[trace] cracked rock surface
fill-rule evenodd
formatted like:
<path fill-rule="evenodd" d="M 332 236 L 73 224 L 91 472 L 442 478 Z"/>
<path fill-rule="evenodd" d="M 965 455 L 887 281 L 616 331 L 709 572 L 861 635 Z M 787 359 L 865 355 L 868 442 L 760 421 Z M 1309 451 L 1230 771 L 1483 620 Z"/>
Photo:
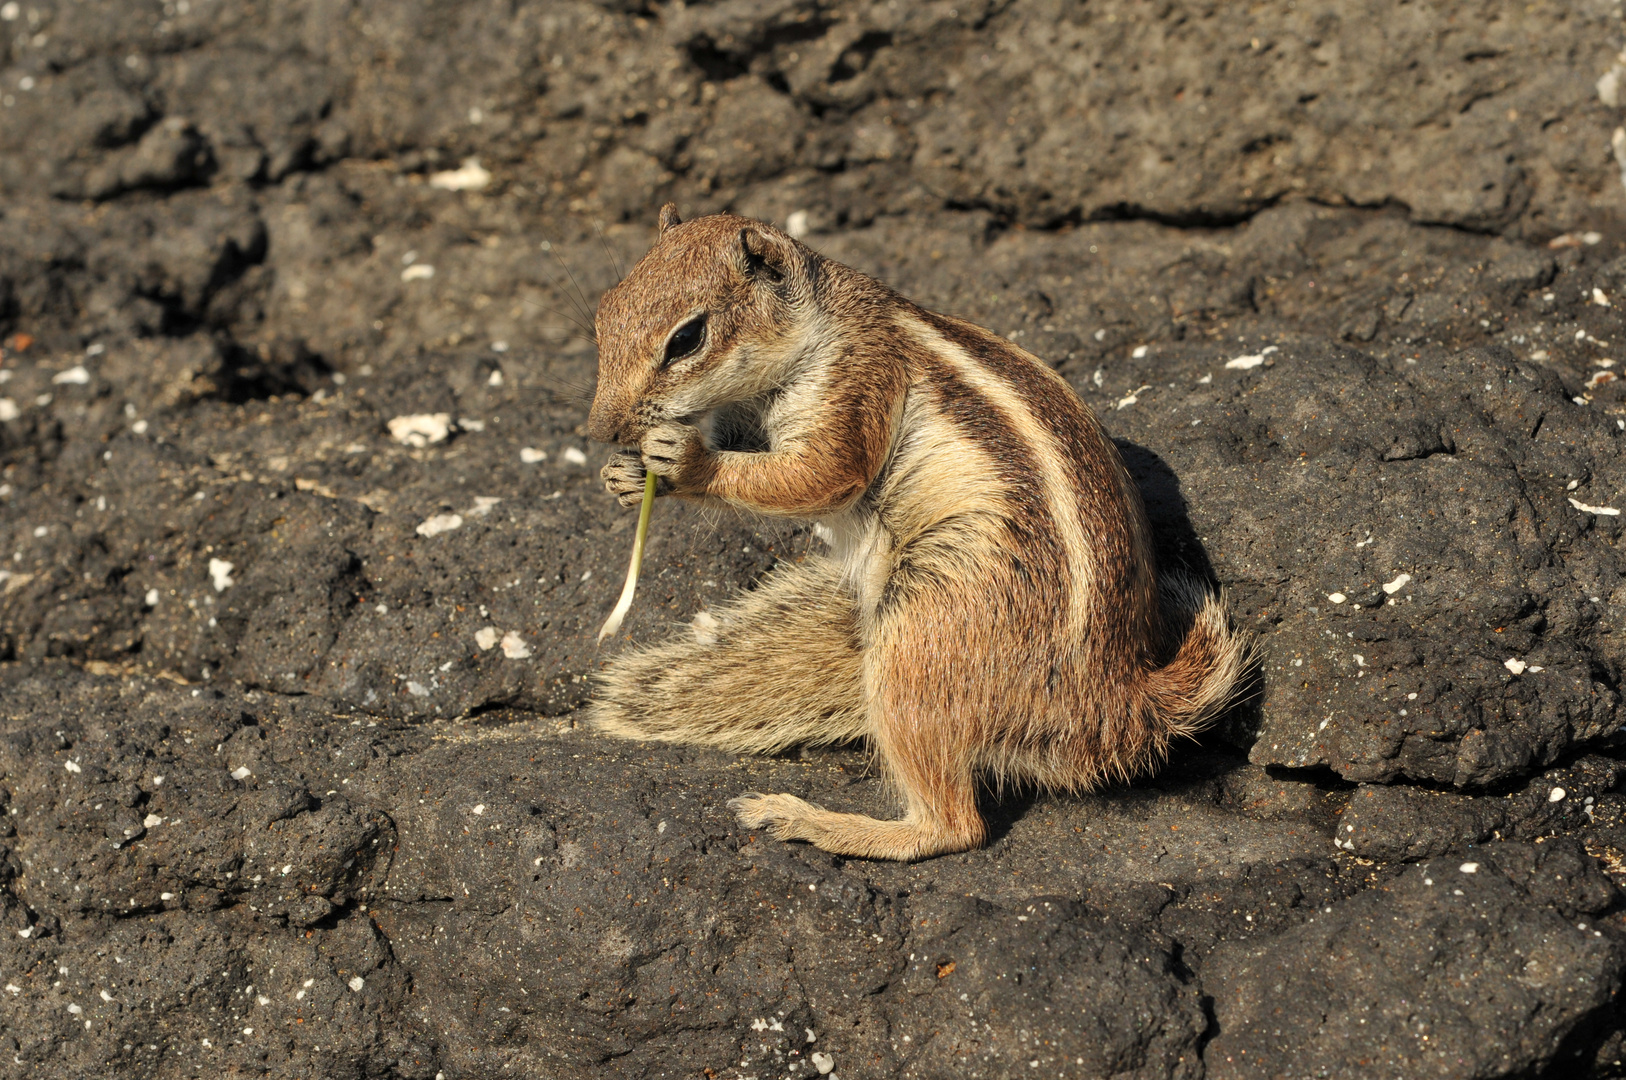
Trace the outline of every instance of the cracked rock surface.
<path fill-rule="evenodd" d="M 1625 1076 L 1626 554 L 1626 193 L 1611 139 L 1626 119 L 1626 27 L 1606 3 L 1237 5 L 1017 0 L 281 4 L 212 0 L 21 0 L 0 5 L 0 1077 L 998 1077 Z M 896 813 L 862 746 L 754 758 L 602 739 L 576 721 L 610 649 L 667 634 L 770 568 L 819 548 L 814 533 L 661 504 L 623 641 L 599 652 L 592 637 L 619 590 L 634 524 L 595 479 L 606 450 L 581 436 L 595 361 L 585 330 L 598 295 L 646 248 L 662 201 L 768 217 L 927 305 L 979 321 L 1057 365 L 1116 437 L 1148 503 L 1162 563 L 1211 574 L 1264 649 L 1256 695 L 1152 778 L 1078 797 L 989 792 L 990 847 L 909 866 L 843 860 L 741 831 L 724 803 L 744 790 L 787 791 L 838 809 Z"/>

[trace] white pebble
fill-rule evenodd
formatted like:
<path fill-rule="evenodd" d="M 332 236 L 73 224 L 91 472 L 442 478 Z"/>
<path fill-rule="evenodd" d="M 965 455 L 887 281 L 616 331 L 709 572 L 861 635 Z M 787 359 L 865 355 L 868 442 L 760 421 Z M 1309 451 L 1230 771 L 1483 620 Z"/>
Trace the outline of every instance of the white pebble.
<path fill-rule="evenodd" d="M 1327 599 L 1334 604 L 1341 604 L 1345 603 L 1347 599 L 1346 595 L 1340 592 L 1334 592 L 1327 595 Z"/>
<path fill-rule="evenodd" d="M 79 1015 L 83 1013 L 82 1007 L 77 1004 L 69 1004 L 67 1010 L 70 1014 Z"/>
<path fill-rule="evenodd" d="M 105 989 L 100 990 L 100 998 L 105 1002 L 111 1002 L 114 1000 L 111 994 Z"/>
<path fill-rule="evenodd" d="M 175 899 L 175 894 L 168 892 L 162 892 L 159 898 L 163 901 L 169 901 Z"/>
<path fill-rule="evenodd" d="M 358 992 L 362 990 L 365 984 L 364 978 L 358 975 L 351 978 L 348 982 L 349 988 L 354 992 Z"/>
<path fill-rule="evenodd" d="M 815 1050 L 810 1056 L 810 1061 L 814 1064 L 820 1075 L 828 1075 L 836 1067 L 832 1056 Z"/>
<path fill-rule="evenodd" d="M 53 376 L 52 383 L 58 385 L 87 385 L 90 381 L 90 376 L 84 365 L 76 365 Z"/>
<path fill-rule="evenodd" d="M 496 646 L 502 634 L 500 630 L 494 626 L 487 626 L 475 632 L 475 640 L 478 647 L 483 651 L 487 651 Z"/>
<path fill-rule="evenodd" d="M 418 449 L 448 439 L 450 431 L 450 414 L 446 413 L 430 414 L 411 414 L 398 416 L 388 421 L 387 427 L 393 440 Z"/>
<path fill-rule="evenodd" d="M 520 450 L 520 460 L 525 464 L 535 464 L 546 460 L 546 452 L 539 449 L 529 447 L 525 447 Z"/>
<path fill-rule="evenodd" d="M 1555 787 L 1549 792 L 1548 801 L 1551 803 L 1556 803 L 1562 801 L 1566 796 L 1566 791 L 1560 787 Z"/>
<path fill-rule="evenodd" d="M 21 416 L 21 412 L 14 400 L 10 398 L 0 398 L 0 422 L 8 422 L 16 420 Z"/>
<path fill-rule="evenodd" d="M 583 451 L 573 446 L 567 447 L 562 451 L 562 456 L 566 462 L 578 466 L 587 464 L 587 458 Z"/>
<path fill-rule="evenodd" d="M 164 820 L 160 815 L 154 814 L 148 814 L 143 821 L 144 827 L 151 829 L 162 825 Z"/>
<path fill-rule="evenodd" d="M 1131 357 L 1137 359 L 1145 357 L 1149 351 L 1149 347 L 1145 345 L 1141 345 L 1136 347 L 1132 350 Z"/>
<path fill-rule="evenodd" d="M 1573 498 L 1567 499 L 1573 507 L 1582 512 L 1605 516 L 1619 516 L 1621 512 L 1618 508 L 1588 505 Z"/>
<path fill-rule="evenodd" d="M 160 600 L 159 592 L 155 587 L 148 590 L 145 596 L 145 604 L 149 607 L 156 607 Z"/>
<path fill-rule="evenodd" d="M 533 655 L 531 648 L 517 631 L 511 631 L 502 637 L 500 644 L 505 657 L 509 659 L 526 659 Z"/>
<path fill-rule="evenodd" d="M 1407 573 L 1401 573 L 1391 581 L 1382 585 L 1383 590 L 1387 595 L 1392 595 L 1400 590 L 1411 580 L 1411 576 Z"/>
<path fill-rule="evenodd" d="M 64 767 L 66 771 L 77 774 L 82 772 L 81 766 L 75 761 L 69 760 L 64 762 Z"/>
<path fill-rule="evenodd" d="M 251 769 L 245 765 L 237 768 L 231 771 L 230 775 L 233 779 L 241 781 L 252 775 Z"/>
<path fill-rule="evenodd" d="M 1228 360 L 1224 366 L 1228 369 L 1248 370 L 1262 366 L 1266 357 L 1262 354 L 1247 354 Z"/>
<path fill-rule="evenodd" d="M 472 157 L 464 160 L 459 169 L 436 172 L 429 176 L 429 185 L 433 188 L 452 191 L 479 190 L 487 186 L 491 179 L 491 173 L 481 166 L 479 159 Z"/>
<path fill-rule="evenodd" d="M 208 571 L 217 594 L 236 583 L 232 575 L 235 567 L 232 562 L 215 558 L 210 558 L 208 566 Z"/>
<path fill-rule="evenodd" d="M 416 697 L 427 697 L 430 693 L 429 689 L 419 682 L 415 681 L 407 681 L 406 688 L 409 694 Z"/>
<path fill-rule="evenodd" d="M 1504 663 L 1504 667 L 1516 676 L 1521 675 L 1527 669 L 1528 665 L 1525 661 L 1517 658 L 1508 658 Z"/>
<path fill-rule="evenodd" d="M 427 519 L 416 527 L 417 534 L 426 537 L 433 537 L 459 528 L 465 522 L 461 515 L 453 513 L 435 515 Z"/>
<path fill-rule="evenodd" d="M 1477 872 L 1480 865 L 1476 862 L 1464 862 L 1459 867 L 1460 872 L 1466 874 L 1473 874 Z"/>
<path fill-rule="evenodd" d="M 403 282 L 410 282 L 416 280 L 425 280 L 433 278 L 435 271 L 434 266 L 429 264 L 414 264 L 403 269 L 400 276 Z"/>

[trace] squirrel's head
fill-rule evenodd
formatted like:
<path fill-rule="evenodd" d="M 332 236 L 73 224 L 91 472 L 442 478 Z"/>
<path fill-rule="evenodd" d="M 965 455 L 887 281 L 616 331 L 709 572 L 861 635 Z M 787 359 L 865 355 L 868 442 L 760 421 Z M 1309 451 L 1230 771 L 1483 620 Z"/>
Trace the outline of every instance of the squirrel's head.
<path fill-rule="evenodd" d="M 658 242 L 620 283 L 603 295 L 597 311 L 598 383 L 586 430 L 591 438 L 631 446 L 654 424 L 699 416 L 712 408 L 769 393 L 807 346 L 808 327 L 816 322 L 813 299 L 821 261 L 815 253 L 770 225 L 723 213 L 682 222 L 670 203 L 660 210 Z"/>

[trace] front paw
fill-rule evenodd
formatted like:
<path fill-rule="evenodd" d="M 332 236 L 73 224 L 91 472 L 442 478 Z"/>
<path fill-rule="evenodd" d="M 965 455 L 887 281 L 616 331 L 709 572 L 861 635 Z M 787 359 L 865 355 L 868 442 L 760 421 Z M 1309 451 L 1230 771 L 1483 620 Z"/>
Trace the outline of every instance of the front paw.
<path fill-rule="evenodd" d="M 690 425 L 667 423 L 651 428 L 641 440 L 642 463 L 648 471 L 654 473 L 678 492 L 703 491 L 709 478 L 712 457 L 698 429 Z"/>
<path fill-rule="evenodd" d="M 607 491 L 616 497 L 622 507 L 637 507 L 641 502 L 645 486 L 646 470 L 638 451 L 619 451 L 610 458 L 599 473 Z M 657 484 L 658 493 L 662 485 Z"/>

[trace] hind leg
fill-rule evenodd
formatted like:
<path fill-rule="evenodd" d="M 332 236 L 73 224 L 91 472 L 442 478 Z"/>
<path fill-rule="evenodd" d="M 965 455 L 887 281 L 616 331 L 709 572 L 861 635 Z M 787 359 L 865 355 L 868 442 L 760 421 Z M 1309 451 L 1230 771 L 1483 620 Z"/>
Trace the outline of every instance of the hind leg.
<path fill-rule="evenodd" d="M 589 706 L 588 721 L 607 733 L 633 739 L 705 744 L 737 752 L 774 752 L 796 744 L 826 744 L 857 739 L 865 734 L 862 663 L 853 601 L 841 585 L 839 568 L 827 559 L 809 558 L 803 565 L 785 564 L 765 577 L 755 590 L 720 608 L 688 632 L 662 644 L 620 656 L 601 677 L 599 698 Z"/>
<path fill-rule="evenodd" d="M 836 855 L 908 861 L 981 847 L 987 831 L 975 803 L 975 776 L 972 740 L 977 722 L 961 714 L 971 703 L 950 701 L 943 688 L 951 685 L 944 672 L 921 666 L 918 641 L 909 656 L 898 646 L 875 645 L 867 669 L 867 682 L 871 685 L 869 727 L 885 772 L 901 796 L 906 812 L 901 820 L 885 821 L 858 814 L 832 812 L 788 794 L 747 794 L 729 802 L 747 828 L 763 828 L 780 840 L 803 840 Z"/>

